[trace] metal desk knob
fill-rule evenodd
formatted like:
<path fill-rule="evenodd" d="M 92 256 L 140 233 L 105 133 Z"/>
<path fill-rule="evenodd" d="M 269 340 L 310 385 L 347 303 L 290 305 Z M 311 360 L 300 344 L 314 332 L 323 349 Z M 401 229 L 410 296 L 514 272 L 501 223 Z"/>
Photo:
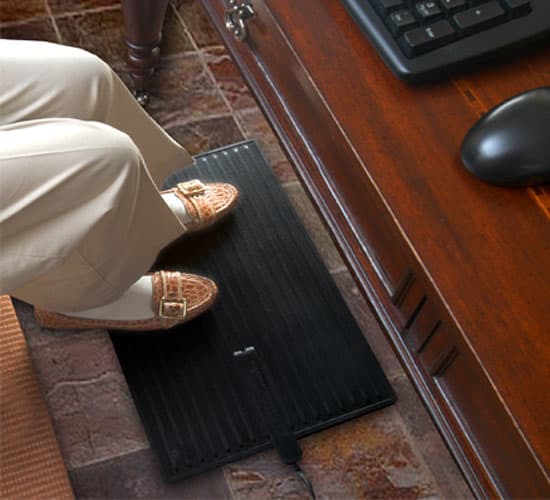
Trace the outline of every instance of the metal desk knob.
<path fill-rule="evenodd" d="M 234 37 L 239 41 L 244 41 L 248 34 L 248 32 L 245 21 L 254 16 L 255 14 L 252 4 L 245 0 L 228 0 L 224 18 L 226 29 L 233 34 Z"/>

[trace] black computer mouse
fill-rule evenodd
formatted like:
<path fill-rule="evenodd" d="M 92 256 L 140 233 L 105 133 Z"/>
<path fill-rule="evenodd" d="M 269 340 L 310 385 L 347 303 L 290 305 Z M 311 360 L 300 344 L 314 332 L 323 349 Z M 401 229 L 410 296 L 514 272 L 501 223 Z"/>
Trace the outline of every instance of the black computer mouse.
<path fill-rule="evenodd" d="M 473 174 L 486 182 L 503 186 L 526 186 L 550 182 L 550 87 L 540 87 L 520 94 L 498 105 L 476 122 L 466 135 L 461 146 L 461 157 L 466 168 Z"/>

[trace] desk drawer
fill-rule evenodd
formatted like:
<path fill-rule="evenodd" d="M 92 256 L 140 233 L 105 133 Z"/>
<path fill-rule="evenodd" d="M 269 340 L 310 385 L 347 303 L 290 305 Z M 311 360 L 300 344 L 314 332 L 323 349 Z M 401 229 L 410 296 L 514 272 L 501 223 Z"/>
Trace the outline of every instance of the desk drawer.
<path fill-rule="evenodd" d="M 486 477 L 480 476 L 482 481 L 491 479 L 494 483 L 483 485 L 483 489 L 497 491 L 503 496 L 520 497 L 525 496 L 527 483 L 531 495 L 535 497 L 546 497 L 548 492 L 544 476 L 511 419 L 476 358 L 447 315 L 441 313 L 441 308 L 430 296 L 423 293 L 420 284 L 414 280 L 403 293 L 414 298 L 408 301 L 415 304 L 422 298 L 403 332 L 403 339 L 411 356 L 415 361 L 446 419 L 453 429 L 454 436 L 464 433 L 463 449 L 470 453 L 470 460 L 487 471 Z M 402 306 L 401 312 L 408 310 Z"/>
<path fill-rule="evenodd" d="M 429 298 L 425 296 L 404 333 L 404 341 L 437 402 L 439 408 L 446 416 L 446 421 L 452 426 L 455 437 L 463 433 L 464 438 L 463 449 L 470 453 L 470 461 L 487 472 L 486 477 L 480 476 L 482 481 L 493 481 L 482 486 L 487 490 L 492 489 L 505 497 L 524 497 L 527 490 L 532 497 L 547 497 L 548 485 L 536 461 L 523 440 L 483 370 L 462 337 L 446 316 L 439 314 L 437 305 Z"/>

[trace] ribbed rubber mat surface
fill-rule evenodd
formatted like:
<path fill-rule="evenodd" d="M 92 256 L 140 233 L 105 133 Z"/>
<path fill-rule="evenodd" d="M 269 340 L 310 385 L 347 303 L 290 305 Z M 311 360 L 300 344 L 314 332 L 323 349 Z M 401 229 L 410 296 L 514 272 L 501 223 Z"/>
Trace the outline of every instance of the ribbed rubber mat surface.
<path fill-rule="evenodd" d="M 253 140 L 199 156 L 195 166 L 180 171 L 168 180 L 169 185 L 194 178 L 233 182 L 242 193 L 236 211 L 208 232 L 181 239 L 164 253 L 155 267 L 193 272 L 214 278 L 220 289 L 218 301 L 210 312 L 186 325 L 167 332 L 134 336 L 113 333 L 112 337 L 122 366 L 151 443 L 159 458 L 167 481 L 182 478 L 249 455 L 270 446 L 268 431 L 263 419 L 261 399 L 274 410 L 281 425 L 299 437 L 391 403 L 394 395 L 383 373 L 278 182 Z M 261 377 L 251 377 L 245 362 L 232 353 L 248 346 L 255 347 Z"/>
<path fill-rule="evenodd" d="M 0 496 L 1 500 L 40 499 L 70 499 L 74 498 L 71 486 L 38 381 L 32 366 L 25 339 L 9 296 L 3 294 L 0 298 Z"/>

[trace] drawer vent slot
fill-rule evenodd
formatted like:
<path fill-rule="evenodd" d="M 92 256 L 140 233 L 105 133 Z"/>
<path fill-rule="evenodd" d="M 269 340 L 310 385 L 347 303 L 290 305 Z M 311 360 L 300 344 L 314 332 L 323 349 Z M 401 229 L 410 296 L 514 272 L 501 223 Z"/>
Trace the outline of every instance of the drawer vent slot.
<path fill-rule="evenodd" d="M 422 342 L 418 348 L 416 352 L 419 354 L 423 351 L 434 335 L 435 335 L 441 324 L 441 321 L 437 321 L 433 328 L 428 335 Z"/>
<path fill-rule="evenodd" d="M 452 346 L 448 352 L 442 355 L 437 363 L 433 365 L 432 369 L 430 371 L 430 375 L 435 378 L 440 377 L 444 374 L 446 370 L 450 367 L 458 355 L 458 351 L 456 347 Z"/>
<path fill-rule="evenodd" d="M 439 320 L 419 349 L 417 356 L 426 373 L 433 377 L 440 377 L 452 364 L 456 358 L 458 351 L 452 334 L 448 327 Z"/>
<path fill-rule="evenodd" d="M 413 324 L 420 313 L 423 307 L 427 300 L 427 296 L 423 295 L 418 305 L 410 317 L 407 321 L 405 325 L 405 331 Z"/>
<path fill-rule="evenodd" d="M 422 287 L 412 274 L 408 273 L 405 280 L 405 284 L 395 303 L 397 310 L 397 317 L 402 335 L 405 335 L 406 331 L 413 324 L 425 305 L 427 298 Z"/>

